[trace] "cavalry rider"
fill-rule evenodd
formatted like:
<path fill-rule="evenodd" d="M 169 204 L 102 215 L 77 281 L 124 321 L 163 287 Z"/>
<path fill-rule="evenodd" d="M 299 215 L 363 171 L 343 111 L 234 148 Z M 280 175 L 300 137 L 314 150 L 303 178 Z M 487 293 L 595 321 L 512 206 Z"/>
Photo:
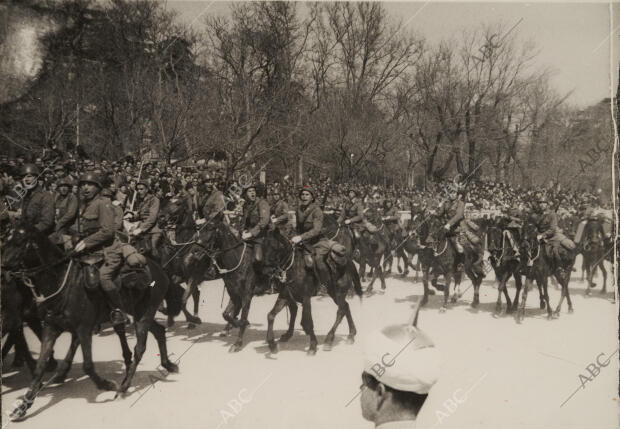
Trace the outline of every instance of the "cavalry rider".
<path fill-rule="evenodd" d="M 202 209 L 202 215 L 205 220 L 198 220 L 195 224 L 200 225 L 209 220 L 214 216 L 226 209 L 226 201 L 223 192 L 215 187 L 215 177 L 211 176 L 207 176 L 204 182 L 206 190 L 209 193 Z"/>
<path fill-rule="evenodd" d="M 520 232 L 523 226 L 523 223 L 521 219 L 521 214 L 519 210 L 513 207 L 508 213 L 508 222 L 505 228 L 505 232 L 511 246 L 513 250 L 515 258 L 518 258 L 520 254 L 519 249 L 519 242 Z"/>
<path fill-rule="evenodd" d="M 274 227 L 278 229 L 281 234 L 287 238 L 290 230 L 289 225 L 289 214 L 288 216 L 289 207 L 285 200 L 281 199 L 281 193 L 279 188 L 275 188 L 272 194 L 273 202 L 274 200 L 273 213 L 271 216 L 271 221 Z"/>
<path fill-rule="evenodd" d="M 460 186 L 458 190 L 450 192 L 449 197 L 450 201 L 440 205 L 437 213 L 440 218 L 448 219 L 444 227 L 448 234 L 458 253 L 463 253 L 464 251 L 462 244 L 466 240 L 472 244 L 472 249 L 478 257 L 474 262 L 472 267 L 478 275 L 484 276 L 484 270 L 482 265 L 483 255 L 480 238 L 470 230 L 464 216 L 465 212 L 465 205 L 464 201 L 465 189 Z"/>
<path fill-rule="evenodd" d="M 382 223 L 382 213 L 381 204 L 382 200 L 381 195 L 375 191 L 370 199 L 367 207 L 364 212 L 364 220 L 363 225 L 365 234 L 373 234 L 373 236 L 367 237 L 372 240 L 374 237 L 377 247 L 376 253 L 383 253 L 385 249 L 385 243 L 386 239 L 380 234 L 374 234 L 379 231 L 375 225 Z"/>
<path fill-rule="evenodd" d="M 39 177 L 41 173 L 38 167 L 33 164 L 24 164 L 20 171 L 23 187 L 27 190 L 22 200 L 21 211 L 21 220 L 32 226 L 39 231 L 47 235 L 53 234 L 55 209 L 53 197 L 49 192 L 45 191 L 39 183 Z"/>
<path fill-rule="evenodd" d="M 359 198 L 359 195 L 357 191 L 353 189 L 349 189 L 347 193 L 348 195 L 348 201 L 346 201 L 338 219 L 338 223 L 348 225 L 353 224 L 352 228 L 355 236 L 358 240 L 360 236 L 360 229 L 365 220 L 363 204 Z"/>
<path fill-rule="evenodd" d="M 137 226 L 129 233 L 134 236 L 139 236 L 143 234 L 150 236 L 151 253 L 156 259 L 159 254 L 158 248 L 162 237 L 162 232 L 157 223 L 160 207 L 160 201 L 156 196 L 149 192 L 149 184 L 145 181 L 139 181 L 136 186 L 138 195 L 136 203 L 135 214 L 134 220 L 138 221 Z"/>
<path fill-rule="evenodd" d="M 81 198 L 79 210 L 79 219 L 77 224 L 79 241 L 75 247 L 75 253 L 103 253 L 104 263 L 100 270 L 100 283 L 111 308 L 110 321 L 115 325 L 125 323 L 127 319 L 119 289 L 115 283 L 114 279 L 122 263 L 122 253 L 120 243 L 115 237 L 115 214 L 111 203 L 109 199 L 101 195 L 102 187 L 100 176 L 93 172 L 87 172 L 80 177 L 79 184 L 81 188 Z"/>
<path fill-rule="evenodd" d="M 76 219 L 78 211 L 78 201 L 77 196 L 72 193 L 73 182 L 70 177 L 65 176 L 58 181 L 57 188 L 58 192 L 55 201 L 56 212 L 55 225 L 55 233 L 57 242 L 63 244 L 66 250 L 72 247 L 70 239 L 70 233 L 69 229 L 74 223 Z"/>
<path fill-rule="evenodd" d="M 317 272 L 321 284 L 327 287 L 329 285 L 330 273 L 326 263 L 325 258 L 334 242 L 329 240 L 322 235 L 323 221 L 323 213 L 319 205 L 316 201 L 316 193 L 311 187 L 306 186 L 299 191 L 299 197 L 300 203 L 296 211 L 296 227 L 297 235 L 293 236 L 291 240 L 294 244 L 304 241 L 313 247 Z M 306 263 L 306 267 L 310 268 L 311 264 Z"/>
<path fill-rule="evenodd" d="M 269 285 L 267 279 L 262 270 L 263 258 L 263 240 L 268 228 L 270 220 L 270 207 L 266 199 L 266 190 L 264 184 L 258 182 L 247 187 L 244 192 L 245 202 L 241 222 L 241 227 L 243 230 L 241 237 L 244 241 L 251 240 L 254 242 L 255 265 L 257 278 L 256 290 L 259 294 L 267 289 Z"/>
<path fill-rule="evenodd" d="M 550 208 L 549 203 L 546 197 L 541 194 L 538 199 L 536 222 L 537 224 L 537 229 L 539 233 L 537 237 L 539 241 L 542 240 L 549 242 L 554 251 L 554 254 L 559 257 L 559 252 L 560 246 L 562 246 L 569 250 L 575 250 L 575 243 L 564 235 L 558 226 L 557 216 L 555 212 Z"/>
<path fill-rule="evenodd" d="M 400 219 L 397 208 L 393 204 L 392 200 L 388 198 L 383 201 L 382 220 L 386 227 L 389 234 L 391 240 L 395 242 L 395 241 L 400 240 L 402 233 L 402 229 L 399 223 Z"/>

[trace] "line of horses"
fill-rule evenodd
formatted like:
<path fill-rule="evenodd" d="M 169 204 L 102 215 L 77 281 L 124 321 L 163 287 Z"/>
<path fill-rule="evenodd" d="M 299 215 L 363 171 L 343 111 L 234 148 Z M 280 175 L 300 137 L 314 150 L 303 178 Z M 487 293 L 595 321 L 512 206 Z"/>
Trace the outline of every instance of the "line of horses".
<path fill-rule="evenodd" d="M 99 325 L 107 321 L 109 310 L 102 291 L 90 284 L 84 258 L 64 253 L 46 237 L 27 225 L 14 226 L 2 242 L 2 324 L 9 336 L 3 348 L 3 358 L 14 343 L 17 355 L 23 356 L 34 378 L 9 417 L 16 420 L 24 417 L 43 385 L 44 371 L 56 371 L 51 382 L 62 383 L 71 366 L 77 347 L 81 345 L 84 358 L 83 368 L 99 389 L 116 391 L 117 396 L 124 394 L 129 387 L 145 350 L 147 333 L 151 332 L 158 344 L 162 367 L 171 372 L 179 371 L 177 365 L 168 359 L 164 327 L 154 319 L 158 310 L 167 313 L 169 327 L 181 310 L 190 324 L 202 323 L 197 316 L 200 299 L 198 285 L 205 280 L 222 278 L 230 300 L 222 315 L 228 324 L 220 335 L 229 335 L 233 328 L 238 328 L 238 336 L 230 348 L 231 352 L 241 351 L 252 298 L 255 293 L 257 275 L 266 276 L 274 283 L 278 293 L 274 306 L 268 314 L 267 344 L 271 353 L 278 353 L 273 327 L 275 318 L 285 306 L 291 312 L 288 330 L 278 339 L 281 343 L 292 338 L 299 303 L 302 307 L 301 325 L 309 340 L 308 355 L 316 354 L 318 344 L 313 325 L 311 303 L 320 286 L 313 271 L 306 262 L 304 244 L 293 245 L 276 227 L 269 231 L 263 241 L 264 259 L 259 265 L 255 260 L 255 244 L 241 240 L 222 212 L 211 218 L 197 231 L 192 221 L 173 205 L 163 212 L 162 223 L 174 226 L 174 235 L 166 236 L 158 258 L 147 257 L 148 268 L 139 272 L 124 273 L 122 295 L 134 323 L 137 341 L 132 354 L 128 345 L 123 324 L 113 326 L 121 345 L 126 372 L 120 385 L 100 377 L 95 370 L 92 355 L 92 335 Z M 370 295 L 377 277 L 385 290 L 385 272 L 391 272 L 393 258 L 397 259 L 398 269 L 406 276 L 409 266 L 421 270 L 424 289 L 421 306 L 435 293 L 429 286 L 444 292 L 442 312 L 461 296 L 459 288 L 464 272 L 474 287 L 473 308 L 479 304 L 479 290 L 483 277 L 472 268 L 474 259 L 472 252 L 459 253 L 452 244 L 442 222 L 432 216 L 423 218 L 405 230 L 382 228 L 375 234 L 357 234 L 350 226 L 338 224 L 335 213 L 325 217 L 325 235 L 346 247 L 346 260 L 343 264 L 327 257 L 331 276 L 325 290 L 337 306 L 336 318 L 325 339 L 325 350 L 331 349 L 337 327 L 345 317 L 349 327 L 347 342 L 354 342 L 357 331 L 346 299 L 351 290 L 361 298 L 366 266 L 370 267 L 371 279 L 366 292 Z M 518 309 L 517 321 L 524 317 L 528 290 L 534 280 L 538 284 L 541 306 L 552 316 L 547 289 L 547 278 L 554 276 L 562 287 L 562 296 L 554 313 L 557 317 L 565 297 L 572 312 L 568 284 L 577 251 L 563 251 L 559 256 L 547 251 L 547 246 L 536 239 L 537 232 L 533 222 L 527 221 L 516 238 L 519 255 L 508 242 L 505 230 L 500 223 L 485 227 L 491 264 L 498 281 L 497 313 L 502 309 L 502 293 L 506 299 L 508 313 Z M 583 254 L 590 287 L 594 269 L 598 266 L 606 276 L 603 259 L 612 259 L 607 244 L 586 230 L 584 241 L 578 251 Z M 25 321 L 41 339 L 41 350 L 36 365 L 22 336 Z M 54 342 L 63 331 L 71 331 L 72 339 L 68 353 L 57 367 L 53 355 Z M 517 290 L 514 301 L 508 296 L 506 281 L 514 276 Z M 190 295 L 194 302 L 193 315 L 185 308 Z M 444 285 L 437 283 L 438 276 L 444 276 Z M 519 295 L 522 288 L 524 293 L 519 307 Z M 525 276 L 525 288 L 521 282 L 521 276 Z M 417 255 L 416 267 L 411 261 Z"/>

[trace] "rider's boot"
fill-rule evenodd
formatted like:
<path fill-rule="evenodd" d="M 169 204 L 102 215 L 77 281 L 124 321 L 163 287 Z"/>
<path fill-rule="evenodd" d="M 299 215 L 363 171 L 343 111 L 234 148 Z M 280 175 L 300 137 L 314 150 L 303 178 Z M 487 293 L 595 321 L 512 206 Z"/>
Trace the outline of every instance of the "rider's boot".
<path fill-rule="evenodd" d="M 101 280 L 102 288 L 104 291 L 109 304 L 112 309 L 110 313 L 110 320 L 113 325 L 118 325 L 126 323 L 129 320 L 125 311 L 120 293 L 117 287 L 112 280 L 106 280 Z"/>

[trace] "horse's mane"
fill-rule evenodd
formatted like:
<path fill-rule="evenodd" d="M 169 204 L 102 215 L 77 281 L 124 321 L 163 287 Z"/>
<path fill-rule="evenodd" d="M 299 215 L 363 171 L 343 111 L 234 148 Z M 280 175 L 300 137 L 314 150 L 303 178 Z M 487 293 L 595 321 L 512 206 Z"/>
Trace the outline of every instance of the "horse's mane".
<path fill-rule="evenodd" d="M 51 241 L 47 235 L 39 231 L 35 228 L 31 226 L 27 226 L 23 225 L 23 226 L 26 231 L 28 236 L 32 237 L 36 243 L 42 255 L 46 257 L 52 257 L 52 261 L 60 259 L 64 257 L 65 253 L 55 244 Z"/>

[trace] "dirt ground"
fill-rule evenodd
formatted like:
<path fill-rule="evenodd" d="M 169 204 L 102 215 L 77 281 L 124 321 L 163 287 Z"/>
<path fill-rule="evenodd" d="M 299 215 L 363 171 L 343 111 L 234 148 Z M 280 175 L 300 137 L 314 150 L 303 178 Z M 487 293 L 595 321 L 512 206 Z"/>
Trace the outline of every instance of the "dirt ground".
<path fill-rule="evenodd" d="M 81 352 L 64 385 L 51 385 L 42 390 L 23 422 L 10 422 L 4 417 L 2 427 L 41 428 L 197 428 L 208 429 L 231 428 L 310 429 L 319 428 L 373 428 L 361 416 L 358 392 L 362 364 L 361 347 L 370 329 L 394 323 L 405 323 L 411 316 L 412 304 L 422 295 L 422 284 L 411 277 L 403 280 L 394 274 L 388 280 L 387 290 L 368 297 L 349 299 L 358 334 L 355 344 L 346 344 L 347 322 L 341 323 L 333 350 L 325 351 L 320 347 L 316 356 L 306 356 L 308 341 L 298 322 L 294 337 L 271 356 L 265 343 L 268 312 L 275 301 L 275 294 L 253 298 L 243 351 L 232 354 L 227 351 L 236 336 L 222 338 L 218 335 L 224 326 L 221 312 L 223 281 L 203 282 L 200 309 L 202 324 L 190 330 L 181 316 L 167 334 L 169 355 L 180 364 L 179 374 L 158 373 L 158 350 L 152 336 L 128 396 L 114 400 L 114 392 L 99 392 L 81 369 Z M 565 304 L 559 319 L 547 320 L 545 310 L 539 309 L 537 290 L 529 293 L 526 320 L 518 325 L 512 315 L 493 316 L 497 292 L 493 275 L 489 273 L 481 289 L 481 305 L 475 310 L 470 308 L 474 288 L 468 288 L 462 299 L 445 313 L 438 312 L 443 296 L 435 295 L 420 313 L 419 324 L 435 341 L 442 355 L 441 375 L 418 418 L 418 427 L 457 428 L 619 428 L 618 381 L 618 345 L 617 308 L 613 301 L 612 278 L 608 279 L 608 294 L 600 295 L 600 287 L 589 297 L 585 296 L 585 284 L 575 272 L 569 287 L 575 310 L 570 315 Z M 124 370 L 117 338 L 109 326 L 93 339 L 96 368 L 101 376 L 121 382 Z M 27 372 L 11 369 L 12 352 L 3 364 L 2 397 L 3 417 L 15 399 L 24 393 L 30 378 Z M 336 315 L 336 307 L 329 297 L 315 297 L 312 302 L 315 330 L 321 344 Z M 63 334 L 57 343 L 55 357 L 62 357 L 69 346 L 69 334 Z M 287 311 L 282 311 L 276 321 L 276 337 L 287 328 Z M 550 284 L 549 291 L 553 308 L 559 300 L 559 291 Z M 30 330 L 26 335 L 33 351 L 39 347 Z M 597 359 L 608 366 L 595 366 Z M 132 348 L 136 338 L 129 336 Z M 514 295 L 512 282 L 508 290 Z M 164 324 L 164 315 L 157 315 Z"/>

